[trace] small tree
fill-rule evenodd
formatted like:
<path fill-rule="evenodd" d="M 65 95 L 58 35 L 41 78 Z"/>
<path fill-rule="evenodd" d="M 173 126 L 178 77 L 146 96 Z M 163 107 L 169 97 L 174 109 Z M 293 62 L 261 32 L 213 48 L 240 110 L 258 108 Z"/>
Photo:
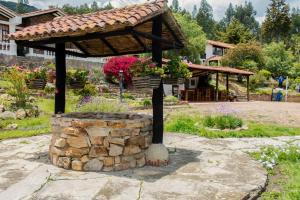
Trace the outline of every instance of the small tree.
<path fill-rule="evenodd" d="M 11 81 L 12 87 L 8 89 L 8 94 L 14 97 L 15 97 L 16 101 L 15 102 L 15 106 L 18 108 L 24 108 L 26 107 L 26 103 L 28 99 L 29 96 L 27 87 L 25 81 L 25 73 L 21 72 L 14 68 L 5 73 L 5 77 L 10 83 Z"/>
<path fill-rule="evenodd" d="M 252 42 L 251 43 L 239 44 L 234 48 L 229 50 L 222 59 L 222 65 L 234 67 L 242 67 L 249 70 L 254 71 L 256 71 L 260 69 L 264 66 L 264 58 L 262 49 L 259 43 Z"/>
<path fill-rule="evenodd" d="M 266 63 L 266 67 L 265 68 L 269 71 L 276 77 L 281 76 L 285 76 L 290 75 L 291 70 L 293 66 L 293 59 L 294 59 L 292 54 L 290 51 L 286 50 L 285 46 L 283 42 L 277 43 L 273 42 L 263 48 L 263 52 L 265 56 Z"/>

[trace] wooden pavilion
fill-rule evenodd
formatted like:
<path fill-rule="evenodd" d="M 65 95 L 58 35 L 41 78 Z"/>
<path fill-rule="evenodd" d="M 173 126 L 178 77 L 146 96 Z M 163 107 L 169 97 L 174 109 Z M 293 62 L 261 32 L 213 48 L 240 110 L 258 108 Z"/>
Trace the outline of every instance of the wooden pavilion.
<path fill-rule="evenodd" d="M 152 52 L 153 61 L 162 66 L 162 51 L 166 50 L 183 48 L 185 40 L 179 26 L 167 5 L 166 1 L 162 0 L 157 0 L 152 2 L 139 5 L 135 5 L 123 8 L 81 15 L 58 17 L 51 21 L 27 27 L 10 35 L 10 39 L 16 40 L 17 45 L 27 47 L 51 51 L 55 52 L 56 70 L 56 76 L 55 113 L 65 113 L 66 55 L 67 54 L 80 57 L 103 57 Z M 163 86 L 161 82 L 160 88 L 153 90 L 153 144 L 161 144 L 163 141 Z M 66 51 L 66 45 L 70 43 L 77 47 L 77 51 Z"/>

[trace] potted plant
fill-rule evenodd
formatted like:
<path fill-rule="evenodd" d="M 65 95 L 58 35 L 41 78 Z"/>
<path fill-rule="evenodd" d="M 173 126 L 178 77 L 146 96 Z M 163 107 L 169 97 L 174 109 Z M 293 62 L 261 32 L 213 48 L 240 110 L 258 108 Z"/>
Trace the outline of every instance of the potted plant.
<path fill-rule="evenodd" d="M 192 73 L 189 71 L 188 66 L 188 65 L 180 60 L 180 58 L 174 58 L 176 59 L 171 59 L 164 68 L 165 74 L 164 83 L 167 84 L 175 85 L 178 84 L 184 84 L 185 80 L 192 77 Z"/>
<path fill-rule="evenodd" d="M 46 85 L 47 81 L 46 82 L 47 76 L 46 71 L 48 71 L 44 68 L 37 68 L 32 71 L 28 71 L 25 80 L 27 87 L 30 89 L 44 90 L 44 89 Z"/>
<path fill-rule="evenodd" d="M 67 74 L 66 82 L 68 86 L 72 89 L 80 89 L 84 88 L 85 85 L 88 79 L 88 71 L 84 70 L 70 70 L 72 71 L 68 71 Z"/>
<path fill-rule="evenodd" d="M 165 69 L 156 67 L 155 63 L 154 63 L 149 59 L 139 59 L 138 61 L 133 64 L 130 68 L 130 72 L 132 77 L 132 84 L 135 89 L 150 89 L 148 88 L 154 89 L 159 87 L 161 82 L 161 79 L 164 75 L 164 70 Z"/>

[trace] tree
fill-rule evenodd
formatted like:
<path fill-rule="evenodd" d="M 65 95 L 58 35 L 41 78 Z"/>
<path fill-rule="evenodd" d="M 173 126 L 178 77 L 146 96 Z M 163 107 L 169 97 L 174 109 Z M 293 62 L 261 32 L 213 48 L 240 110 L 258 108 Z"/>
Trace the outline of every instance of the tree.
<path fill-rule="evenodd" d="M 197 23 L 203 28 L 203 30 L 207 35 L 207 36 L 209 39 L 213 39 L 215 36 L 215 22 L 213 18 L 213 10 L 206 0 L 201 0 L 200 7 L 196 16 Z"/>
<path fill-rule="evenodd" d="M 262 25 L 262 35 L 265 41 L 270 42 L 274 40 L 278 42 L 283 39 L 287 37 L 291 29 L 291 20 L 289 12 L 289 7 L 285 0 L 271 0 L 271 3 L 267 9 L 266 19 L 265 20 Z"/>
<path fill-rule="evenodd" d="M 172 3 L 172 9 L 176 12 L 178 12 L 180 10 L 179 5 L 179 4 L 178 0 L 173 0 Z"/>
<path fill-rule="evenodd" d="M 257 71 L 262 69 L 264 65 L 264 57 L 261 45 L 258 43 L 254 42 L 250 42 L 250 43 L 239 44 L 235 46 L 235 48 L 228 50 L 228 51 L 222 59 L 221 62 L 223 66 L 238 67 L 236 68 L 242 67 L 249 70 L 253 71 Z"/>
<path fill-rule="evenodd" d="M 254 8 L 251 2 L 247 2 L 247 0 L 244 5 L 242 4 L 235 7 L 234 16 L 234 17 L 254 34 L 257 35 L 259 27 L 259 23 L 256 21 L 255 16 L 257 13 L 254 9 Z"/>
<path fill-rule="evenodd" d="M 292 10 L 291 19 L 292 23 L 291 28 L 291 33 L 294 34 L 300 34 L 300 9 L 298 8 L 293 8 Z"/>
<path fill-rule="evenodd" d="M 266 64 L 265 70 L 266 69 L 272 73 L 275 77 L 291 75 L 290 73 L 293 66 L 293 59 L 294 59 L 292 54 L 290 51 L 286 50 L 285 44 L 282 42 L 277 43 L 273 42 L 264 47 L 263 52 L 265 56 Z"/>
<path fill-rule="evenodd" d="M 100 10 L 99 9 L 99 7 L 96 1 L 94 1 L 91 6 L 91 10 L 96 11 Z"/>
<path fill-rule="evenodd" d="M 300 62 L 300 35 L 298 34 L 294 34 L 293 36 L 292 34 L 290 48 L 292 52 L 295 56 L 296 61 L 299 62 Z"/>
<path fill-rule="evenodd" d="M 251 33 L 244 25 L 240 23 L 237 19 L 233 18 L 227 28 L 225 32 L 219 32 L 219 39 L 223 41 L 224 42 L 234 44 L 242 43 L 246 43 L 253 39 L 253 35 Z"/>
<path fill-rule="evenodd" d="M 19 13 L 26 13 L 26 8 L 25 10 L 24 5 L 28 5 L 29 4 L 29 0 L 18 0 L 16 8 L 16 12 Z"/>
<path fill-rule="evenodd" d="M 224 24 L 227 26 L 229 25 L 232 19 L 235 15 L 235 11 L 233 6 L 232 3 L 230 3 L 228 8 L 227 9 L 225 13 L 225 17 L 223 19 Z"/>
<path fill-rule="evenodd" d="M 104 7 L 103 8 L 99 7 L 96 1 L 94 1 L 90 7 L 87 3 L 86 5 L 86 3 L 80 6 L 71 6 L 70 4 L 66 4 L 62 6 L 63 11 L 67 13 L 68 14 L 84 14 L 98 11 L 107 10 L 113 9 L 113 5 L 112 7 L 111 3 L 108 4 Z"/>
<path fill-rule="evenodd" d="M 191 15 L 187 14 L 184 15 L 180 13 L 174 13 L 174 15 L 177 21 L 181 27 L 184 34 L 187 39 L 187 43 L 188 43 L 186 48 L 182 50 L 181 54 L 187 56 L 192 62 L 196 63 L 200 63 L 200 55 L 203 55 L 205 51 L 206 42 L 206 38 L 205 34 L 202 29 L 197 23 L 195 20 L 191 19 Z"/>
<path fill-rule="evenodd" d="M 198 12 L 197 7 L 198 6 L 194 5 L 192 13 L 192 18 L 195 19 L 197 15 Z"/>

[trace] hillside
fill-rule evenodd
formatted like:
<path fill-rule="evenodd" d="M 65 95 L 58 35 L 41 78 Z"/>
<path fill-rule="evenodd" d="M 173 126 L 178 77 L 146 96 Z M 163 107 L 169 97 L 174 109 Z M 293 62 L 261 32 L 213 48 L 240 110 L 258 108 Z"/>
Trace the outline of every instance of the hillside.
<path fill-rule="evenodd" d="M 6 1 L 0 1 L 0 5 L 1 4 L 6 7 L 20 14 L 31 12 L 38 10 L 36 7 L 24 4 L 20 4 L 20 6 L 18 10 L 17 8 L 17 4 L 16 2 Z"/>

